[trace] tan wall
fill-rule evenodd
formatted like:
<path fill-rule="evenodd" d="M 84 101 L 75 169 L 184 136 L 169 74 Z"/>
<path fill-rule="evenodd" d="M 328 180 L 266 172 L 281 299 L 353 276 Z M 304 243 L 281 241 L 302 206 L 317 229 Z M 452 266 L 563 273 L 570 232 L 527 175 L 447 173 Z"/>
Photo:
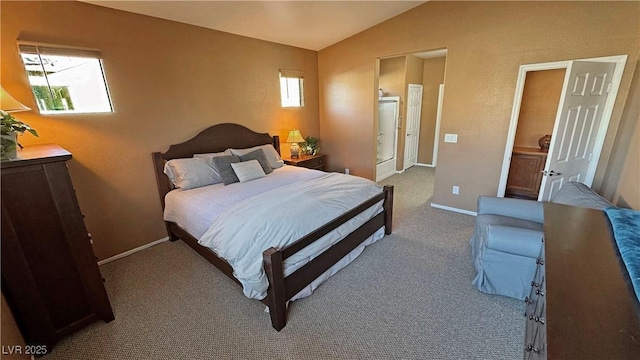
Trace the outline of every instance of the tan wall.
<path fill-rule="evenodd" d="M 557 112 L 565 74 L 565 69 L 548 70 L 528 72 L 526 76 L 516 134 L 514 141 L 514 146 L 535 148 L 539 147 L 538 140 L 543 136 L 547 134 L 552 134 Z"/>
<path fill-rule="evenodd" d="M 166 236 L 151 158 L 151 151 L 166 151 L 169 145 L 187 140 L 202 130 L 216 123 L 232 122 L 244 125 L 256 131 L 279 135 L 283 141 L 291 128 L 299 128 L 304 135 L 319 137 L 324 152 L 324 142 L 319 130 L 318 107 L 317 52 L 262 41 L 211 30 L 77 2 L 3 2 L 1 6 L 1 72 L 2 86 L 15 97 L 33 109 L 37 109 L 16 46 L 17 39 L 94 48 L 102 50 L 105 71 L 116 112 L 109 114 L 40 116 L 36 110 L 15 115 L 32 126 L 40 133 L 39 139 L 26 134 L 21 140 L 24 144 L 57 143 L 73 153 L 69 167 L 88 229 L 93 234 L 95 254 L 102 259 L 162 238 Z M 278 72 L 280 68 L 305 71 L 305 107 L 301 109 L 280 107 Z M 288 155 L 288 145 L 282 144 L 283 155 Z"/>
<path fill-rule="evenodd" d="M 430 1 L 319 52 L 321 138 L 325 139 L 323 150 L 340 155 L 329 158 L 329 168 L 350 167 L 354 174 L 371 178 L 374 171 L 374 105 L 377 82 L 375 75 L 377 58 L 429 49 L 447 48 L 446 90 L 444 99 L 441 132 L 458 134 L 458 144 L 445 143 L 440 139 L 433 203 L 474 211 L 478 194 L 496 195 L 498 187 L 519 65 L 526 64 L 625 54 L 629 55 L 594 183 L 596 189 L 601 185 L 629 89 L 631 78 L 640 50 L 640 8 L 636 2 L 448 2 Z M 452 185 L 460 185 L 460 195 L 451 195 Z M 356 142 L 345 134 L 361 133 Z"/>
<path fill-rule="evenodd" d="M 406 55 L 406 77 L 405 81 L 406 85 L 411 84 L 415 84 L 422 85 L 423 69 L 423 59 L 413 55 Z M 406 88 L 404 93 L 408 93 Z"/>
<path fill-rule="evenodd" d="M 406 64 L 404 55 L 403 57 L 397 57 L 386 59 L 382 59 L 380 62 L 380 75 L 379 86 L 383 91 L 385 96 L 400 96 L 402 101 L 404 97 L 403 90 L 404 88 Z"/>
<path fill-rule="evenodd" d="M 424 164 L 433 164 L 433 152 L 435 137 L 436 120 L 439 91 L 439 86 L 444 83 L 446 57 L 424 59 L 423 76 L 423 99 L 418 162 Z"/>
<path fill-rule="evenodd" d="M 634 74 L 630 92 L 620 124 L 607 171 L 601 194 L 609 199 L 618 206 L 640 210 L 640 61 Z"/>

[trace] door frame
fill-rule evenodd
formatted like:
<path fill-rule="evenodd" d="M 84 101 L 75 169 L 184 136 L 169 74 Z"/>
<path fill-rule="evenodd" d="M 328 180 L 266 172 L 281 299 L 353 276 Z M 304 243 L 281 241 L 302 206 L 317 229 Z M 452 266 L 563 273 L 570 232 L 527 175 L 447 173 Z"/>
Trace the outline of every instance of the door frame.
<path fill-rule="evenodd" d="M 387 161 L 393 163 L 392 171 L 385 173 L 380 174 L 378 168 L 380 164 L 376 161 L 375 174 L 376 182 L 380 181 L 396 173 L 397 155 L 397 146 L 399 142 L 399 134 L 398 127 L 399 129 L 400 104 L 400 96 L 387 96 L 383 97 L 378 97 L 378 119 L 380 115 L 379 108 L 381 102 L 396 102 L 396 110 L 394 122 L 394 135 L 393 158 Z M 376 141 L 376 152 L 377 154 L 378 146 Z M 377 134 L 380 131 L 379 126 L 377 128 Z"/>
<path fill-rule="evenodd" d="M 521 65 L 519 69 L 515 93 L 514 100 L 506 142 L 502 168 L 497 194 L 498 197 L 504 197 L 511 160 L 511 154 L 513 149 L 524 88 L 527 72 L 534 71 L 560 69 L 567 69 L 572 61 L 611 62 L 615 63 L 615 67 L 612 79 L 610 94 L 615 96 L 608 96 L 603 110 L 602 117 L 594 145 L 593 158 L 585 177 L 585 184 L 590 185 L 592 184 L 601 154 L 614 106 L 617 96 L 628 55 L 618 55 L 614 56 L 582 59 L 577 59 L 562 61 Z M 563 85 L 563 95 L 567 84 L 567 78 L 565 74 L 565 79 Z M 547 159 L 547 164 L 545 164 L 545 170 L 547 170 L 549 159 Z"/>
<path fill-rule="evenodd" d="M 438 102 L 437 104 L 436 121 L 434 133 L 434 144 L 433 149 L 432 160 L 431 164 L 427 164 L 426 166 L 431 167 L 436 167 L 437 163 L 439 138 L 440 129 L 442 113 L 443 100 L 444 96 L 444 89 L 445 85 L 440 83 L 439 87 Z"/>

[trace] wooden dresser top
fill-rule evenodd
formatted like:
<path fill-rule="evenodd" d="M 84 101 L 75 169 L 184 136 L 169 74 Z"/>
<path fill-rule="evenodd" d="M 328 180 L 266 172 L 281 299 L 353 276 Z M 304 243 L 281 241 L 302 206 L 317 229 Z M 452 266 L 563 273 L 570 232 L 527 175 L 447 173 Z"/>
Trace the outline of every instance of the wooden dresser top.
<path fill-rule="evenodd" d="M 26 146 L 22 149 L 17 151 L 17 158 L 7 161 L 3 161 L 0 163 L 2 169 L 28 165 L 38 164 L 52 162 L 66 161 L 72 158 L 72 154 L 60 146 L 53 144 L 44 144 L 40 145 L 36 145 Z"/>
<path fill-rule="evenodd" d="M 607 216 L 603 211 L 544 202 L 544 221 L 546 269 L 546 301 L 547 353 L 549 359 L 632 359 L 640 356 L 640 306 L 633 290 L 629 276 L 619 254 Z"/>

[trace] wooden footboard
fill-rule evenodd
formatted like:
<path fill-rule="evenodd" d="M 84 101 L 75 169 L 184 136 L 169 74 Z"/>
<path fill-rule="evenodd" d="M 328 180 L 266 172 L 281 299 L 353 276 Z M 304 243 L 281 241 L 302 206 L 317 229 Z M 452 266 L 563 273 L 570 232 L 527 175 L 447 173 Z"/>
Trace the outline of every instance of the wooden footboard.
<path fill-rule="evenodd" d="M 384 225 L 386 235 L 392 233 L 393 186 L 384 186 L 383 192 L 372 198 L 320 228 L 286 247 L 281 249 L 270 248 L 263 252 L 263 264 L 269 283 L 268 296 L 261 301 L 268 306 L 273 327 L 278 331 L 285 327 L 287 320 L 287 301 L 372 235 Z M 284 261 L 322 237 L 375 204 L 383 200 L 383 211 L 362 225 L 356 230 L 305 265 L 288 276 L 284 277 Z M 207 248 L 200 245 L 196 239 L 176 224 L 172 222 L 167 222 L 171 240 L 181 239 L 194 250 L 235 282 L 241 285 L 239 281 L 233 276 L 233 269 L 226 261 Z"/>
<path fill-rule="evenodd" d="M 393 186 L 385 186 L 382 193 L 372 198 L 306 236 L 281 249 L 269 248 L 263 252 L 263 258 L 264 268 L 269 280 L 269 288 L 266 302 L 269 307 L 272 324 L 275 329 L 279 331 L 286 325 L 286 303 L 290 299 L 372 235 L 383 226 L 385 226 L 385 234 L 391 234 L 392 228 Z M 284 278 L 284 261 L 288 258 L 311 244 L 370 207 L 384 199 L 383 211 L 362 225 L 353 232 L 302 267 Z"/>

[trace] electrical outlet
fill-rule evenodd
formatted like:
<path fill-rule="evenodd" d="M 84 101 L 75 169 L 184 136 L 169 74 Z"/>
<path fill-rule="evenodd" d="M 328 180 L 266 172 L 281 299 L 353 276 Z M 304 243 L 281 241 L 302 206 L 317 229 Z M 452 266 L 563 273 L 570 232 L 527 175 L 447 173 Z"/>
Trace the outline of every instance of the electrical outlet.
<path fill-rule="evenodd" d="M 452 189 L 452 194 L 458 195 L 459 193 L 459 186 L 455 186 L 455 184 Z"/>
<path fill-rule="evenodd" d="M 457 143 L 458 134 L 445 134 L 444 138 L 444 142 L 447 143 Z"/>
<path fill-rule="evenodd" d="M 350 174 L 350 169 L 349 168 L 345 168 L 345 174 Z"/>

